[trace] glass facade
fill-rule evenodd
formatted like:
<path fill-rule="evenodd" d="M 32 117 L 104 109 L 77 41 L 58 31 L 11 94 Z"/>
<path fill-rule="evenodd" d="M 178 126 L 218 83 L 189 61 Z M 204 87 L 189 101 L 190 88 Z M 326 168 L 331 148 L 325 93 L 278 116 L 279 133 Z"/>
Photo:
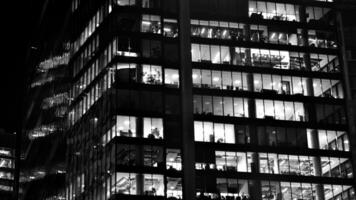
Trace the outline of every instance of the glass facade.
<path fill-rule="evenodd" d="M 231 1 L 224 0 L 218 5 L 209 0 L 205 2 L 193 0 L 191 9 L 189 21 L 183 19 L 178 0 L 106 0 L 81 13 L 74 17 L 86 16 L 87 20 L 73 37 L 73 51 L 71 57 L 72 80 L 71 100 L 72 104 L 68 119 L 71 126 L 68 140 L 67 199 L 184 199 L 188 190 L 193 194 L 190 199 L 246 199 L 281 200 L 312 199 L 321 200 L 355 200 L 354 176 L 345 103 L 345 92 L 342 63 L 336 29 L 333 2 L 328 0 L 300 1 L 242 0 L 238 6 Z M 192 181 L 196 186 L 187 190 L 186 170 L 184 152 L 189 152 L 194 159 Z M 184 110 L 183 100 L 188 100 L 193 107 L 189 112 L 193 117 L 189 126 L 193 132 L 186 133 L 183 129 L 188 110 Z M 192 139 L 195 148 L 187 151 L 185 133 Z M 188 49 L 183 49 L 182 35 L 189 35 Z M 186 90 L 192 91 L 192 98 L 185 99 Z M 180 56 L 183 50 L 190 52 L 191 57 Z M 192 71 L 188 78 L 182 74 L 188 68 Z M 190 29 L 181 29 L 185 22 Z M 185 67 L 184 61 L 191 63 Z M 72 4 L 78 6 L 78 0 Z M 221 11 L 224 6 L 226 13 Z"/>

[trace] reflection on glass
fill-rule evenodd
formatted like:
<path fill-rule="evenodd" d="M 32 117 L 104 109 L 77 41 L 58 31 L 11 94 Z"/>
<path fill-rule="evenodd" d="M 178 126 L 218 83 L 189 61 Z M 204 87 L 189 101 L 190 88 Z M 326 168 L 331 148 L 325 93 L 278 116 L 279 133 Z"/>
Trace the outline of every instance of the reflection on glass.
<path fill-rule="evenodd" d="M 312 23 L 318 23 L 319 20 L 323 20 L 324 18 L 324 21 L 328 21 L 328 16 L 330 13 L 331 9 L 329 8 L 323 7 L 325 8 L 319 7 L 311 7 L 307 6 L 306 9 L 307 22 Z"/>
<path fill-rule="evenodd" d="M 319 30 L 308 30 L 308 45 L 312 47 L 325 48 L 337 48 L 337 44 L 336 42 L 335 35 L 331 32 L 323 31 Z"/>
<path fill-rule="evenodd" d="M 317 132 L 316 133 L 311 130 L 308 130 L 308 134 L 310 138 L 313 137 L 312 134 L 317 134 L 317 139 L 318 137 L 319 144 L 318 148 L 327 150 L 350 151 L 349 140 L 347 133 L 343 131 L 323 130 L 317 130 Z M 311 143 L 310 145 L 307 145 L 311 148 L 314 148 Z"/>
<path fill-rule="evenodd" d="M 311 66 L 312 71 L 331 72 L 339 72 L 340 70 L 340 65 L 339 61 L 338 56 L 334 55 L 316 54 L 310 54 Z"/>
<path fill-rule="evenodd" d="M 314 96 L 322 97 L 337 98 L 343 98 L 343 89 L 342 84 L 340 80 L 319 79 L 314 78 L 313 79 Z"/>

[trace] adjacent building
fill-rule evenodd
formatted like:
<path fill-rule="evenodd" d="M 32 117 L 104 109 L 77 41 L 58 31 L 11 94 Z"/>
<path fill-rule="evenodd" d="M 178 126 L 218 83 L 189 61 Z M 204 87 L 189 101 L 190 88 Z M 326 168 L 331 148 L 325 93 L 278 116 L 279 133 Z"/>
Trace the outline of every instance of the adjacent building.
<path fill-rule="evenodd" d="M 356 15 L 355 11 L 356 7 L 356 2 L 348 0 L 343 0 L 339 2 L 340 17 L 339 15 L 340 24 L 339 24 L 340 34 L 345 45 L 343 51 L 344 51 L 343 55 L 344 55 L 345 64 L 347 67 L 346 77 L 350 80 L 346 81 L 349 82 L 350 92 L 348 102 L 348 106 L 351 116 L 355 122 L 356 120 L 356 40 L 355 36 L 356 32 L 356 23 L 355 21 Z M 356 138 L 356 123 L 351 123 L 350 130 L 352 136 L 353 133 L 353 138 Z M 356 158 L 356 140 L 352 138 L 351 143 L 353 150 L 353 157 Z M 356 164 L 354 158 L 354 170 Z"/>
<path fill-rule="evenodd" d="M 15 178 L 14 180 L 15 174 L 15 158 L 16 138 L 15 140 L 16 135 L 12 133 L 9 133 L 2 129 L 0 129 L 0 197 L 5 200 L 9 200 L 13 198 L 14 190 Z"/>
<path fill-rule="evenodd" d="M 286 200 L 303 199 L 318 200 L 355 199 L 355 160 L 352 156 L 352 141 L 356 141 L 352 128 L 354 120 L 349 108 L 350 91 L 345 54 L 345 43 L 340 23 L 340 7 L 332 0 L 117 0 L 73 0 L 71 19 L 71 48 L 69 66 L 71 72 L 70 105 L 68 115 L 66 184 L 66 199 L 106 199 L 221 199 Z"/>
<path fill-rule="evenodd" d="M 58 53 L 44 60 L 37 65 L 29 88 L 27 100 L 27 114 L 25 118 L 25 130 L 22 142 L 20 181 L 20 199 L 27 200 L 37 199 L 56 200 L 65 199 L 65 181 L 66 159 L 66 141 L 67 119 L 67 111 L 69 104 L 69 91 L 70 79 L 68 66 L 69 56 L 69 45 L 65 44 Z"/>

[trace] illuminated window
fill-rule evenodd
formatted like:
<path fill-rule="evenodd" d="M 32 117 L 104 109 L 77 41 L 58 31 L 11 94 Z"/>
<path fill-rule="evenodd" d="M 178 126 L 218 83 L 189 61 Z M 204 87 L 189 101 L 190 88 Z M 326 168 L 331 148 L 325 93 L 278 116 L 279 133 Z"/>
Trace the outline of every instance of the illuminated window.
<path fill-rule="evenodd" d="M 202 45 L 196 44 L 192 44 L 191 51 L 192 57 L 192 61 L 195 62 L 215 63 L 218 64 L 230 64 L 231 58 L 229 47 L 225 46 L 210 45 L 206 45 L 200 44 Z"/>
<path fill-rule="evenodd" d="M 160 118 L 145 118 L 143 119 L 144 125 L 144 136 L 145 138 L 156 139 L 162 139 L 163 137 L 163 120 Z"/>
<path fill-rule="evenodd" d="M 166 152 L 166 166 L 168 170 L 172 170 L 172 169 L 180 171 L 182 168 L 182 164 L 181 153 L 179 149 L 167 149 Z"/>
<path fill-rule="evenodd" d="M 136 1 L 137 0 L 116 0 L 117 5 L 122 6 L 130 6 L 135 5 Z"/>
<path fill-rule="evenodd" d="M 143 65 L 142 68 L 142 74 L 143 72 L 142 78 L 142 82 L 148 84 L 162 84 L 162 70 L 161 66 L 151 65 Z"/>
<path fill-rule="evenodd" d="M 154 15 L 142 15 L 141 32 L 148 32 L 157 34 L 161 34 L 161 27 L 160 16 Z"/>
<path fill-rule="evenodd" d="M 226 143 L 235 143 L 235 134 L 234 125 L 230 124 L 215 123 L 209 122 L 203 122 L 195 121 L 194 123 L 194 127 L 195 141 L 207 142 Z"/>
<path fill-rule="evenodd" d="M 230 171 L 247 172 L 247 166 L 246 153 L 244 152 L 232 152 L 216 151 L 215 153 L 216 165 L 216 169 L 219 170 L 226 171 Z"/>
<path fill-rule="evenodd" d="M 163 196 L 164 194 L 164 187 L 165 187 L 163 175 L 151 174 L 144 174 L 144 195 L 155 196 Z"/>
<path fill-rule="evenodd" d="M 175 69 L 164 69 L 165 76 L 164 83 L 165 81 L 165 85 L 173 86 L 175 87 L 179 87 L 179 71 Z"/>
<path fill-rule="evenodd" d="M 277 3 L 271 2 L 253 1 L 249 1 L 249 14 L 252 19 L 270 19 L 274 20 L 293 21 L 298 21 L 300 20 L 299 15 L 299 6 L 297 5 L 291 4 Z"/>
<path fill-rule="evenodd" d="M 169 37 L 174 37 L 172 38 L 178 37 L 178 27 L 177 20 L 175 19 L 164 19 L 164 25 L 163 30 L 164 36 Z"/>
<path fill-rule="evenodd" d="M 177 178 L 167 177 L 167 196 L 168 198 L 172 197 L 178 199 L 182 199 L 182 180 L 181 178 Z"/>
<path fill-rule="evenodd" d="M 257 118 L 274 119 L 280 120 L 299 121 L 306 121 L 306 116 L 305 116 L 303 103 L 295 102 L 278 101 L 274 100 L 264 100 L 256 99 L 256 114 Z"/>

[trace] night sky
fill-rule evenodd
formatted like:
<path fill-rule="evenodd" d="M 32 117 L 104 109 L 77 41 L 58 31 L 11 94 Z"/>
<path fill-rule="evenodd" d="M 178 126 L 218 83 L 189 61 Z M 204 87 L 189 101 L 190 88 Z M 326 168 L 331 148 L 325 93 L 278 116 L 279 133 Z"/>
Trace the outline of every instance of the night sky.
<path fill-rule="evenodd" d="M 10 132 L 16 131 L 20 123 L 19 119 L 24 113 L 24 109 L 23 103 L 28 101 L 25 97 L 24 87 L 33 71 L 33 67 L 40 59 L 49 53 L 46 49 L 50 49 L 50 47 L 55 40 L 53 39 L 57 34 L 61 32 L 63 25 L 68 14 L 68 7 L 70 0 L 23 0 L 15 1 L 11 0 L 2 2 L 2 26 L 1 31 L 6 33 L 2 37 L 4 47 L 2 44 L 2 59 L 0 75 L 0 89 L 1 93 L 0 112 L 0 127 Z"/>

